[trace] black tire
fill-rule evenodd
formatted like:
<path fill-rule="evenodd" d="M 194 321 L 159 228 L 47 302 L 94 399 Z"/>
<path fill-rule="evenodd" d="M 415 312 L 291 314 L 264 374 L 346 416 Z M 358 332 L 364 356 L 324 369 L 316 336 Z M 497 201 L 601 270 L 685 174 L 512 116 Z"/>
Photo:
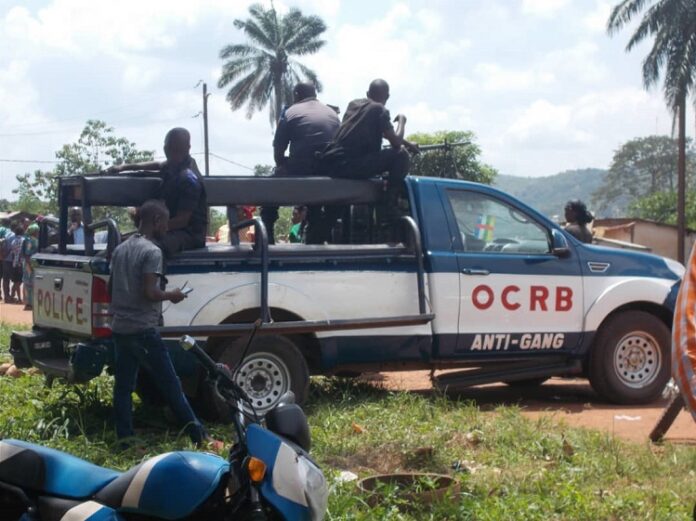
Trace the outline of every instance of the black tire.
<path fill-rule="evenodd" d="M 649 435 L 650 440 L 655 443 L 660 441 L 665 435 L 681 411 L 684 407 L 683 397 L 679 394 L 672 399 L 663 411 L 661 416 Z"/>
<path fill-rule="evenodd" d="M 505 381 L 504 383 L 512 387 L 519 388 L 532 388 L 540 386 L 550 378 L 548 377 L 539 377 L 535 378 L 530 378 L 526 379 L 518 380 Z"/>
<path fill-rule="evenodd" d="M 283 336 L 260 336 L 255 338 L 243 362 L 239 365 L 239 359 L 246 344 L 247 338 L 241 338 L 231 342 L 223 348 L 218 361 L 235 370 L 234 378 L 252 399 L 257 413 L 261 416 L 276 405 L 282 394 L 290 389 L 295 395 L 297 404 L 301 404 L 306 400 L 309 388 L 309 372 L 304 356 L 292 340 Z"/>
<path fill-rule="evenodd" d="M 611 402 L 624 405 L 649 403 L 659 397 L 670 377 L 670 331 L 660 319 L 649 313 L 641 311 L 624 311 L 613 316 L 602 325 L 594 341 L 590 355 L 588 376 L 593 389 L 604 398 Z"/>

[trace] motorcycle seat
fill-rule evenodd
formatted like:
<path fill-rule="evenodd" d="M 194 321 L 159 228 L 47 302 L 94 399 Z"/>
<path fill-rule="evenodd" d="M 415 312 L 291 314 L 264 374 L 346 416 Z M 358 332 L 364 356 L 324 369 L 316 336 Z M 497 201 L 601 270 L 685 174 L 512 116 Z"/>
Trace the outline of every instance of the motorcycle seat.
<path fill-rule="evenodd" d="M 104 468 L 57 450 L 13 439 L 0 440 L 0 481 L 31 491 L 53 496 L 75 499 L 83 499 L 91 496 L 122 474 L 113 470 Z"/>
<path fill-rule="evenodd" d="M 95 500 L 119 512 L 136 514 L 164 519 L 179 519 L 188 517 L 198 509 L 226 485 L 222 480 L 229 471 L 229 462 L 218 456 L 204 453 L 182 451 L 162 454 L 149 459 L 127 471 L 112 481 L 94 496 Z"/>
<path fill-rule="evenodd" d="M 39 517 L 42 521 L 75 521 L 79 520 L 86 521 L 125 521 L 124 517 L 114 510 L 108 507 L 90 500 L 69 500 L 52 497 L 40 496 L 37 502 L 37 506 Z"/>

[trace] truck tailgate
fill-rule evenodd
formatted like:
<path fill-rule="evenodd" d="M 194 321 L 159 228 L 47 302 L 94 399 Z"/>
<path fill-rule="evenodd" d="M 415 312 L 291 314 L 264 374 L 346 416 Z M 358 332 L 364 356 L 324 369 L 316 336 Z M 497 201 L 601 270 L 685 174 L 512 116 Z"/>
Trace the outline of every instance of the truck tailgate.
<path fill-rule="evenodd" d="M 35 326 L 58 329 L 62 332 L 88 336 L 92 333 L 92 301 L 91 297 L 92 283 L 92 276 L 89 259 L 84 257 L 62 256 L 53 263 L 47 254 L 41 258 L 39 262 L 34 262 L 35 275 L 33 303 L 33 321 Z"/>

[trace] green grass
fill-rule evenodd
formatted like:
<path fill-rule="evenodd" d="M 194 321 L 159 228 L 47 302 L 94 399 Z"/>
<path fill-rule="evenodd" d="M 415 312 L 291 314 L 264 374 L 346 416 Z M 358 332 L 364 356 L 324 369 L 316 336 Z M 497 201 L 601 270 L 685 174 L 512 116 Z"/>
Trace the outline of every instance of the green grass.
<path fill-rule="evenodd" d="M 371 386 L 338 379 L 318 378 L 313 380 L 307 408 L 313 439 L 313 454 L 332 481 L 328 519 L 375 520 L 463 520 L 560 519 L 567 520 L 689 519 L 696 495 L 693 485 L 696 467 L 696 449 L 687 446 L 667 445 L 660 447 L 624 442 L 600 432 L 570 428 L 547 418 L 532 420 L 525 418 L 517 407 L 505 406 L 484 413 L 472 402 L 451 400 L 436 394 L 388 392 Z M 171 427 L 161 410 L 152 410 L 138 404 L 135 419 L 141 443 L 126 451 L 118 449 L 111 421 L 111 379 L 105 375 L 81 387 L 68 387 L 57 383 L 49 390 L 39 375 L 17 379 L 0 378 L 0 436 L 18 438 L 61 449 L 99 464 L 123 470 L 161 451 L 191 448 L 187 438 Z M 334 480 L 340 470 L 350 470 L 362 477 L 384 472 L 415 471 L 444 473 L 456 476 L 461 485 L 461 492 L 431 506 L 405 505 L 394 494 L 369 508 L 366 498 L 357 493 L 355 482 L 341 484 Z M 232 432 L 225 425 L 211 425 L 213 436 L 229 440 Z M 0 327 L 0 358 L 4 357 L 8 328 Z M 461 470 L 451 469 L 457 461 Z"/>

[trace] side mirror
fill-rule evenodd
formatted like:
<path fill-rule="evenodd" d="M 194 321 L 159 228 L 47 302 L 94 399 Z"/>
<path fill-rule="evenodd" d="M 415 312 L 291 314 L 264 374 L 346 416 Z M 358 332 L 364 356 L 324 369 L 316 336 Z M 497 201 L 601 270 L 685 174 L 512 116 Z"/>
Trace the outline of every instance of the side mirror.
<path fill-rule="evenodd" d="M 566 257 L 570 255 L 570 249 L 567 241 L 565 237 L 561 231 L 555 228 L 551 230 L 551 253 L 556 256 L 560 258 Z"/>

